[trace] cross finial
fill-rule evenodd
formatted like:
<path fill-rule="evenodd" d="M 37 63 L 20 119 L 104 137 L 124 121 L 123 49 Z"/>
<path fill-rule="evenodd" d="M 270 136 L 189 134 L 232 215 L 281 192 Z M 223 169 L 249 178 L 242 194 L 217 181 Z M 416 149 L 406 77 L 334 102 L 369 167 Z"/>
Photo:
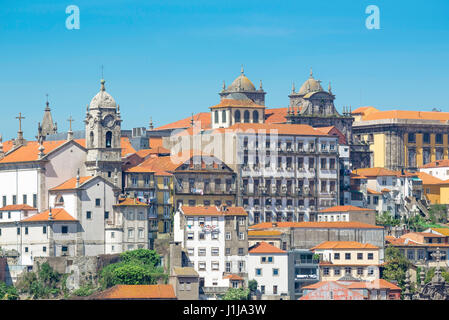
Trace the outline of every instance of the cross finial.
<path fill-rule="evenodd" d="M 70 114 L 69 120 L 68 118 L 67 120 L 69 123 L 69 131 L 72 131 L 72 123 L 74 120 Z"/>
<path fill-rule="evenodd" d="M 310 71 L 310 78 L 313 78 L 313 71 L 311 66 Z"/>
<path fill-rule="evenodd" d="M 19 116 L 15 118 L 19 120 L 19 132 L 23 131 L 21 129 L 21 120 L 26 118 L 22 116 L 21 112 L 19 112 Z"/>
<path fill-rule="evenodd" d="M 242 63 L 241 68 L 241 74 L 244 74 L 244 68 Z"/>

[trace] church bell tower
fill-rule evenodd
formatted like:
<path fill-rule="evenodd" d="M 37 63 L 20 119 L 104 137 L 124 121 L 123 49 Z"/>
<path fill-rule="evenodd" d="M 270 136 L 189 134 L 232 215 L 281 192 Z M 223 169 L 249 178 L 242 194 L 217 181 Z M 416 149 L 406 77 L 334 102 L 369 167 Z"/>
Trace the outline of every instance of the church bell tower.
<path fill-rule="evenodd" d="M 87 152 L 85 165 L 89 175 L 100 175 L 121 189 L 121 120 L 119 107 L 111 95 L 106 92 L 105 87 L 105 80 L 101 79 L 101 89 L 95 96 L 87 107 L 85 121 L 85 137 Z"/>

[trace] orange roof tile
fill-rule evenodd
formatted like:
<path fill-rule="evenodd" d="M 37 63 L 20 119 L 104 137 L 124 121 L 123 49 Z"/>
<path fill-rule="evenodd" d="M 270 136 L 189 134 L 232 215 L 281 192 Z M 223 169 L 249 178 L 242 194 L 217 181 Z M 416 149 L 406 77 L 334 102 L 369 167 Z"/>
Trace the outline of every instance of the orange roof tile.
<path fill-rule="evenodd" d="M 78 221 L 68 213 L 62 208 L 52 208 L 51 211 L 52 215 L 52 219 L 50 221 L 49 218 L 49 210 L 44 211 L 26 219 L 22 220 L 22 222 L 32 222 L 53 221 L 61 221 L 74 222 Z"/>
<path fill-rule="evenodd" d="M 223 279 L 227 279 L 234 280 L 242 281 L 245 280 L 241 277 L 235 274 L 231 274 L 229 275 L 223 276 Z"/>
<path fill-rule="evenodd" d="M 449 159 L 443 159 L 441 160 L 437 160 L 426 164 L 421 166 L 420 168 L 434 168 L 445 167 L 449 167 Z"/>
<path fill-rule="evenodd" d="M 247 99 L 249 100 L 244 100 L 226 99 L 222 99 L 219 104 L 210 107 L 210 109 L 223 108 L 243 107 L 248 108 L 265 108 L 265 106 L 259 105 L 254 102 L 254 101 Z"/>
<path fill-rule="evenodd" d="M 373 194 L 380 195 L 383 193 L 379 192 L 378 192 L 372 189 L 368 188 L 367 187 L 367 193 L 369 194 Z"/>
<path fill-rule="evenodd" d="M 92 294 L 92 299 L 176 299 L 175 292 L 172 285 L 168 284 L 161 284 L 157 285 L 116 285 L 106 290 L 93 295 Z"/>
<path fill-rule="evenodd" d="M 352 172 L 353 173 L 357 175 L 362 175 L 368 177 L 387 176 L 397 176 L 397 172 L 384 168 L 376 167 L 372 167 L 374 168 L 367 168 L 357 169 Z"/>
<path fill-rule="evenodd" d="M 151 157 L 147 159 L 139 165 L 132 167 L 126 170 L 126 172 L 143 172 L 154 173 L 160 175 L 170 175 L 172 171 L 179 167 L 183 162 L 178 163 L 174 163 L 171 156 L 164 156 L 162 157 Z"/>
<path fill-rule="evenodd" d="M 381 191 L 382 193 L 387 192 L 385 193 L 391 192 L 391 190 L 387 188 L 383 188 Z"/>
<path fill-rule="evenodd" d="M 8 205 L 1 208 L 0 207 L 0 211 L 37 211 L 37 208 L 32 207 L 26 204 L 17 204 L 15 205 Z"/>
<path fill-rule="evenodd" d="M 135 199 L 129 198 L 124 198 L 126 199 L 121 199 L 121 201 L 117 204 L 113 205 L 116 206 L 148 206 L 148 204 L 140 201 L 138 199 L 134 198 Z"/>
<path fill-rule="evenodd" d="M 336 206 L 324 209 L 319 212 L 324 213 L 339 212 L 364 211 L 376 211 L 373 209 L 363 208 L 350 205 L 346 205 L 344 206 Z"/>
<path fill-rule="evenodd" d="M 363 121 L 377 120 L 390 119 L 401 119 L 422 120 L 437 120 L 441 122 L 445 122 L 449 120 L 449 112 L 422 111 L 416 111 L 394 110 L 387 111 L 382 111 L 372 112 L 362 117 Z"/>
<path fill-rule="evenodd" d="M 281 253 L 285 253 L 287 252 L 276 247 L 265 242 L 260 242 L 251 248 L 248 252 L 250 254 L 260 254 L 265 253 L 274 254 Z"/>
<path fill-rule="evenodd" d="M 49 190 L 51 191 L 66 190 L 70 190 L 78 188 L 76 186 L 77 180 L 76 182 L 76 177 L 75 177 L 67 180 L 61 184 Z M 79 186 L 83 185 L 85 183 L 95 177 L 93 176 L 88 176 L 84 177 L 80 177 Z"/>
<path fill-rule="evenodd" d="M 379 110 L 371 106 L 366 106 L 364 107 L 360 107 L 352 111 L 351 114 L 357 115 L 358 114 L 365 115 L 374 112 L 378 112 Z"/>
<path fill-rule="evenodd" d="M 370 289 L 384 289 L 397 290 L 401 291 L 401 288 L 394 284 L 390 282 L 383 279 L 375 279 L 377 280 L 369 281 L 370 282 L 362 281 L 356 281 L 347 286 L 348 288 L 353 289 L 363 288 Z"/>
<path fill-rule="evenodd" d="M 367 243 L 361 244 L 363 243 L 352 241 L 326 241 L 310 249 L 312 250 L 333 249 L 378 249 L 380 248 L 371 244 Z"/>
<path fill-rule="evenodd" d="M 191 122 L 192 118 L 191 116 L 188 117 L 183 119 L 154 129 L 154 130 L 158 130 L 177 129 L 188 128 L 191 126 Z M 193 120 L 198 123 L 199 121 L 201 129 L 206 129 L 211 128 L 211 113 L 209 112 L 202 112 L 193 116 Z"/>
<path fill-rule="evenodd" d="M 287 121 L 286 116 L 288 112 L 288 108 L 275 108 L 271 109 L 265 109 L 265 123 L 271 124 L 274 123 L 286 123 Z"/>
<path fill-rule="evenodd" d="M 281 231 L 271 230 L 252 230 L 248 231 L 248 236 L 278 236 L 282 234 L 282 232 Z"/>
<path fill-rule="evenodd" d="M 0 163 L 26 162 L 34 161 L 38 160 L 39 156 L 38 157 L 39 151 L 38 149 L 40 144 L 36 141 L 27 141 L 26 145 L 20 146 L 20 147 L 10 151 L 4 158 L 0 160 Z M 47 154 L 58 147 L 67 142 L 65 139 L 60 141 L 44 141 L 43 143 L 44 149 L 44 153 Z"/>
<path fill-rule="evenodd" d="M 260 229 L 277 228 L 273 225 L 276 224 L 278 228 L 328 228 L 330 229 L 334 228 L 345 229 L 385 229 L 381 226 L 372 225 L 360 222 L 356 222 L 351 222 L 280 222 L 274 223 L 270 222 L 266 222 L 250 226 L 249 229 Z"/>
<path fill-rule="evenodd" d="M 443 180 L 433 176 L 427 173 L 423 172 L 417 172 L 417 174 L 418 178 L 422 180 L 423 185 L 436 185 L 446 183 Z"/>
<path fill-rule="evenodd" d="M 124 157 L 129 154 L 135 153 L 136 151 L 132 146 L 130 142 L 128 137 L 121 137 L 121 156 Z"/>
<path fill-rule="evenodd" d="M 344 135 L 337 127 L 333 126 L 328 126 L 330 127 L 315 127 L 316 129 L 321 131 L 329 135 L 337 136 L 339 139 L 339 144 L 344 145 L 348 144 L 347 143 L 346 138 Z"/>

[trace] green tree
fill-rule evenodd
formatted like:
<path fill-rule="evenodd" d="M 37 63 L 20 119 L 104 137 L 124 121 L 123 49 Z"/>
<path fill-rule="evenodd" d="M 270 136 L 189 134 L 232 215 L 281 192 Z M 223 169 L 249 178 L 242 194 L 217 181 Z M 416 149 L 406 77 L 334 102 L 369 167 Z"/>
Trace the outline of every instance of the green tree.
<path fill-rule="evenodd" d="M 0 283 L 0 300 L 18 300 L 19 298 L 18 292 L 14 286 L 9 286 L 5 284 L 7 283 L 1 282 Z"/>
<path fill-rule="evenodd" d="M 157 251 L 145 249 L 136 249 L 138 250 L 126 251 L 124 252 L 120 255 L 121 261 L 129 262 L 134 261 L 138 261 L 145 265 L 158 266 L 161 260 L 160 255 L 155 252 Z"/>
<path fill-rule="evenodd" d="M 377 214 L 376 217 L 376 224 L 388 227 L 394 227 L 399 225 L 401 220 L 393 218 L 390 212 L 389 211 L 385 211 L 381 214 Z"/>
<path fill-rule="evenodd" d="M 246 288 L 247 289 L 239 288 L 229 288 L 225 295 L 222 298 L 222 300 L 248 300 L 249 298 L 250 293 L 250 289 Z"/>
<path fill-rule="evenodd" d="M 411 264 L 405 257 L 404 255 L 400 253 L 399 249 L 392 246 L 388 246 L 385 251 L 385 264 L 382 271 L 382 279 L 389 281 L 394 280 L 392 281 L 397 281 L 399 287 L 404 291 L 405 289 L 405 285 L 406 273 L 409 268 Z"/>
<path fill-rule="evenodd" d="M 34 299 L 47 298 L 54 297 L 63 294 L 63 290 L 61 281 L 61 275 L 53 270 L 48 263 L 44 263 L 39 267 L 37 272 L 28 272 L 23 275 L 18 281 L 16 285 L 17 289 L 22 293 L 25 293 L 29 295 Z"/>
<path fill-rule="evenodd" d="M 439 204 L 432 204 L 429 210 L 429 214 L 430 222 L 433 224 L 439 223 L 443 223 L 444 224 L 448 222 L 448 218 L 447 209 L 445 205 Z"/>
<path fill-rule="evenodd" d="M 252 294 L 256 293 L 258 285 L 257 280 L 249 280 L 248 283 L 248 287 L 250 291 Z"/>

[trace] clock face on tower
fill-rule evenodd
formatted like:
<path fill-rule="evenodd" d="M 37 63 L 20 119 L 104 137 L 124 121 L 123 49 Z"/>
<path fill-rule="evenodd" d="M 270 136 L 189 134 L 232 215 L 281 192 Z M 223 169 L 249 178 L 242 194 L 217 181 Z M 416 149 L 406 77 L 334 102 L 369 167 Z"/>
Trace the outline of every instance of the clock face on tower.
<path fill-rule="evenodd" d="M 109 128 L 110 128 L 114 125 L 115 121 L 114 117 L 111 115 L 107 115 L 103 120 L 103 125 Z"/>

